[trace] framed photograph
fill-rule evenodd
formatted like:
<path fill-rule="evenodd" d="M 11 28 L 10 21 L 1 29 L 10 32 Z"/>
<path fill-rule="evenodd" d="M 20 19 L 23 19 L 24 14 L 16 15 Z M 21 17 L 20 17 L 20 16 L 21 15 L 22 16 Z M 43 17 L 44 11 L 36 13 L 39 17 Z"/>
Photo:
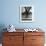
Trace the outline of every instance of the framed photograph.
<path fill-rule="evenodd" d="M 20 21 L 23 22 L 33 22 L 34 20 L 34 7 L 31 5 L 21 5 L 20 8 Z"/>

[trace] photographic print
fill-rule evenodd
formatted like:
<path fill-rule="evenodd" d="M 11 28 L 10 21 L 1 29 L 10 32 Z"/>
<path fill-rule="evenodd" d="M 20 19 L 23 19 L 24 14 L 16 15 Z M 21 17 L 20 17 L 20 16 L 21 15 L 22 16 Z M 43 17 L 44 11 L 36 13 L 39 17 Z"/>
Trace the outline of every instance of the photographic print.
<path fill-rule="evenodd" d="M 33 20 L 33 13 L 34 15 L 33 10 L 34 10 L 32 6 L 30 5 L 24 5 L 20 6 L 20 21 L 23 22 L 32 22 Z"/>

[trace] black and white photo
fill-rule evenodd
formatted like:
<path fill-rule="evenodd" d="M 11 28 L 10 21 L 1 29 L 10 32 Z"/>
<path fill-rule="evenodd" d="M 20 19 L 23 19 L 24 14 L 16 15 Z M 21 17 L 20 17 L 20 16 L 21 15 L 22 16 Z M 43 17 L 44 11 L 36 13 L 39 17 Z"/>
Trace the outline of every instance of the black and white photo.
<path fill-rule="evenodd" d="M 33 13 L 34 15 L 33 10 L 34 10 L 32 6 L 30 5 L 22 5 L 24 6 L 20 6 L 20 21 L 23 22 L 32 22 L 33 20 Z"/>

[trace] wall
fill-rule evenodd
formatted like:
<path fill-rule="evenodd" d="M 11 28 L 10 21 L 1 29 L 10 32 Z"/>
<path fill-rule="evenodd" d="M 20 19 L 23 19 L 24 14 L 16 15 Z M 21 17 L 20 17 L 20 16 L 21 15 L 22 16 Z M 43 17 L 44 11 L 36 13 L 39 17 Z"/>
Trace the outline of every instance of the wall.
<path fill-rule="evenodd" d="M 1 3 L 1 9 L 0 22 L 0 26 L 2 24 L 6 26 L 10 24 L 12 24 L 17 28 L 25 28 L 34 27 L 38 27 L 39 25 L 43 27 L 46 27 L 46 4 L 45 6 L 46 2 L 45 0 L 2 0 L 0 1 Z M 34 11 L 35 21 L 30 23 L 21 23 L 19 19 L 19 9 L 20 5 L 33 5 L 34 7 Z"/>
<path fill-rule="evenodd" d="M 12 24 L 16 27 L 14 28 L 27 28 L 31 27 L 29 28 L 34 27 L 32 28 L 36 27 L 39 27 L 40 24 L 40 27 L 44 29 L 45 33 L 46 31 L 45 27 L 46 29 L 46 0 L 0 0 L 0 32 L 3 26 L 3 28 L 10 24 Z M 33 5 L 34 7 L 34 11 L 35 21 L 30 23 L 21 23 L 19 19 L 19 9 L 20 5 Z"/>

